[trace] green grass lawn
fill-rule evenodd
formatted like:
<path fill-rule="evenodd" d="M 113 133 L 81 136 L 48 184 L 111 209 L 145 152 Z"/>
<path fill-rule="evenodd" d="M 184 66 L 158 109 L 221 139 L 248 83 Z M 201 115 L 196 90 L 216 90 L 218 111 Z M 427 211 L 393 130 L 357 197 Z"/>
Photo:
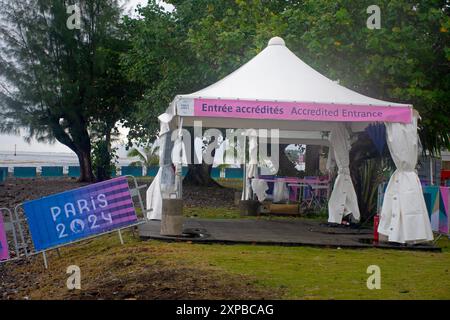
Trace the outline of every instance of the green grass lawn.
<path fill-rule="evenodd" d="M 253 279 L 256 284 L 266 287 L 285 290 L 285 294 L 279 298 L 296 299 L 450 299 L 450 240 L 443 239 L 438 243 L 443 249 L 442 253 L 373 249 L 352 250 L 348 249 L 333 249 L 302 247 L 261 246 L 253 245 L 214 245 L 168 244 L 174 249 L 170 254 L 170 259 L 180 259 L 194 263 L 201 262 L 206 265 L 217 267 L 228 273 L 246 275 Z M 366 272 L 369 265 L 378 265 L 381 270 L 381 290 L 369 290 L 365 284 L 369 276 Z M 154 242 L 155 246 L 167 246 L 167 244 Z"/>
<path fill-rule="evenodd" d="M 274 288 L 286 288 L 286 294 L 282 298 L 295 299 L 450 299 L 450 252 L 441 253 L 405 252 L 390 250 L 371 249 L 367 250 L 348 250 L 289 247 L 229 246 L 223 246 L 219 249 L 200 246 L 196 249 L 202 257 L 206 257 L 210 262 L 229 272 L 248 275 L 255 278 L 257 283 Z M 378 265 L 381 269 L 381 290 L 368 290 L 366 284 L 368 275 L 366 271 L 369 265 Z"/>
<path fill-rule="evenodd" d="M 186 207 L 186 205 L 183 209 L 183 215 L 187 217 L 207 219 L 236 219 L 241 218 L 238 208 L 232 208 L 210 207 L 203 207 L 205 208 L 197 207 Z"/>
<path fill-rule="evenodd" d="M 374 249 L 353 250 L 343 249 L 327 249 L 303 247 L 272 247 L 239 245 L 235 246 L 217 245 L 204 246 L 200 245 L 189 246 L 189 250 L 196 251 L 195 256 L 200 256 L 211 264 L 220 267 L 225 271 L 237 274 L 243 274 L 253 277 L 258 284 L 273 288 L 286 288 L 286 294 L 282 298 L 297 299 L 433 299 L 450 299 L 450 241 L 446 238 L 439 240 L 439 244 L 443 249 L 443 253 L 437 253 Z M 185 208 L 185 215 L 200 218 L 240 218 L 239 211 L 220 208 Z M 366 282 L 369 275 L 366 273 L 368 265 L 378 265 L 381 270 L 381 290 L 367 290 Z M 258 219 L 299 219 L 296 217 L 276 217 L 266 216 Z"/>
<path fill-rule="evenodd" d="M 307 216 L 277 215 L 244 216 L 240 215 L 239 209 L 235 208 L 208 207 L 186 207 L 186 205 L 183 209 L 183 214 L 185 217 L 201 219 L 253 219 L 276 220 L 294 220 L 301 219 L 305 220 L 309 219 L 316 220 L 318 219 L 326 221 L 327 216 L 322 213 L 308 214 Z"/>

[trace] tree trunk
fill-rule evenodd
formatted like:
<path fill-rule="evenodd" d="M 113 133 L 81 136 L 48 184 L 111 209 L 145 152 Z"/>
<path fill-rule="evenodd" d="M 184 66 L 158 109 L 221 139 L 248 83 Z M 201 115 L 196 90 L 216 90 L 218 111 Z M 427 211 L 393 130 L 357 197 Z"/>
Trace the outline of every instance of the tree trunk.
<path fill-rule="evenodd" d="M 280 144 L 279 147 L 279 167 L 277 175 L 282 176 L 286 176 L 295 177 L 299 175 L 299 171 L 295 168 L 295 164 L 287 157 L 285 150 L 288 145 L 286 144 Z"/>
<path fill-rule="evenodd" d="M 80 175 L 79 182 L 95 182 L 95 176 L 93 173 L 91 155 L 91 139 L 87 128 L 87 124 L 84 118 L 80 115 L 72 120 L 72 124 L 69 129 L 72 139 L 77 151 L 76 153 L 79 159 L 80 165 Z"/>
<path fill-rule="evenodd" d="M 95 177 L 92 170 L 91 153 L 91 143 L 86 121 L 77 113 L 75 117 L 70 119 L 70 124 L 69 128 L 70 136 L 60 122 L 60 116 L 56 116 L 49 114 L 49 125 L 57 141 L 58 141 L 72 150 L 78 157 L 80 168 L 80 175 L 79 182 L 95 182 Z"/>
<path fill-rule="evenodd" d="M 210 174 L 211 172 L 212 166 L 205 163 L 200 164 L 193 164 L 189 165 L 188 172 L 186 176 L 183 180 L 183 184 L 187 185 L 204 186 L 221 186 L 213 179 L 212 179 Z"/>
<path fill-rule="evenodd" d="M 194 159 L 195 155 L 194 140 L 196 139 L 191 139 L 191 156 L 190 163 L 192 163 L 188 165 L 188 172 L 186 176 L 183 180 L 183 185 L 200 186 L 216 186 L 220 187 L 222 186 L 213 179 L 211 177 L 212 164 L 206 164 L 204 161 L 200 164 L 195 164 Z M 214 159 L 215 152 L 215 148 L 211 153 L 211 154 Z"/>
<path fill-rule="evenodd" d="M 105 133 L 105 140 L 107 155 L 109 156 L 104 156 L 106 161 L 106 157 L 108 158 L 108 163 L 105 162 L 104 165 L 99 168 L 97 168 L 97 181 L 103 181 L 111 179 L 112 173 L 114 169 L 115 172 L 115 165 L 112 160 L 112 155 L 111 136 L 112 132 L 111 126 L 107 126 Z M 101 174 L 98 174 L 100 170 Z"/>
<path fill-rule="evenodd" d="M 80 176 L 78 181 L 81 182 L 94 182 L 95 178 L 93 174 L 90 150 L 85 150 L 77 153 L 78 158 L 80 166 Z"/>
<path fill-rule="evenodd" d="M 320 174 L 319 164 L 320 162 L 320 151 L 321 147 L 318 145 L 307 145 L 306 149 L 305 158 L 305 175 L 308 176 L 314 176 Z"/>

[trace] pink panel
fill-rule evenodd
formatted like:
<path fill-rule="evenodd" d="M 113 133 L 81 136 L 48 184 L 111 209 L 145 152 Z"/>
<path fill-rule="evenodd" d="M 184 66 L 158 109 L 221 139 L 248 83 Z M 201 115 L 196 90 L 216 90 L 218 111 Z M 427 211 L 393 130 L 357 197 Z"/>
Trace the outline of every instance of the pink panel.
<path fill-rule="evenodd" d="M 194 104 L 194 116 L 235 118 L 256 119 L 261 119 L 326 121 L 363 122 L 391 122 L 410 123 L 412 118 L 412 107 L 391 107 L 345 104 L 335 104 L 300 102 L 282 102 L 235 100 L 207 99 L 195 99 Z"/>
<path fill-rule="evenodd" d="M 9 253 L 5 230 L 4 226 L 2 213 L 0 211 L 0 260 L 5 260 L 9 259 Z"/>

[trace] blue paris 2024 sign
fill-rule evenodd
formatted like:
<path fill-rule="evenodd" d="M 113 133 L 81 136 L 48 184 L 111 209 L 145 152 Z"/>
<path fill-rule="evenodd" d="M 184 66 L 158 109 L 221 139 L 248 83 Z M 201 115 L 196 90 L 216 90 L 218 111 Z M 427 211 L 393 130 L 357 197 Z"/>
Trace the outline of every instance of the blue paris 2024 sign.
<path fill-rule="evenodd" d="M 68 243 L 97 234 L 103 233 L 128 226 L 137 221 L 133 203 L 126 176 L 114 179 L 73 190 L 53 195 L 37 200 L 26 202 L 23 205 L 29 226 L 35 249 L 39 251 L 47 249 Z"/>

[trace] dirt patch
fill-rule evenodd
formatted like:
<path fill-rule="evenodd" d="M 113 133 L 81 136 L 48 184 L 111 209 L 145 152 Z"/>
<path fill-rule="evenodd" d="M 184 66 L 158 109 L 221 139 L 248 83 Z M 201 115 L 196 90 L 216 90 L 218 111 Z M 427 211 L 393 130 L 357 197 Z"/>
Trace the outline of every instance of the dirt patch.
<path fill-rule="evenodd" d="M 29 200 L 37 199 L 51 194 L 66 191 L 84 186 L 87 183 L 79 183 L 74 179 L 63 178 L 59 179 L 45 179 L 41 178 L 31 179 L 24 179 L 8 178 L 4 184 L 0 186 L 0 208 L 5 207 L 10 209 L 23 202 Z"/>
<path fill-rule="evenodd" d="M 238 208 L 234 204 L 234 194 L 236 190 L 230 188 L 208 187 L 203 187 L 187 186 L 183 188 L 183 195 L 184 205 L 190 207 L 211 207 L 234 208 Z"/>
<path fill-rule="evenodd" d="M 282 295 L 282 291 L 270 290 L 258 285 L 256 281 L 249 277 L 228 274 L 222 270 L 199 263 L 194 265 L 185 261 L 175 261 L 167 255 L 180 254 L 167 249 L 166 244 L 162 249 L 147 242 L 138 242 L 128 247 L 108 245 L 112 237 L 108 236 L 104 240 L 98 239 L 91 243 L 66 249 L 62 258 L 58 258 L 53 252 L 49 256 L 51 263 L 49 270 L 43 270 L 41 257 L 34 257 L 27 262 L 23 261 L 4 265 L 0 265 L 0 285 L 1 299 L 54 299 L 95 300 L 101 299 L 114 300 L 132 299 L 137 300 L 184 299 L 274 299 Z M 68 290 L 66 286 L 67 277 L 66 268 L 74 262 L 81 268 L 81 290 Z"/>
<path fill-rule="evenodd" d="M 172 300 L 185 299 L 266 299 L 274 296 L 272 292 L 268 292 L 261 289 L 257 289 L 252 282 L 244 278 L 240 278 L 228 276 L 214 272 L 205 272 L 190 268 L 167 269 L 160 267 L 153 266 L 143 270 L 138 274 L 128 275 L 120 278 L 108 279 L 93 287 L 82 291 L 79 294 L 75 293 L 69 294 L 62 298 L 81 299 L 142 299 L 151 300 L 168 299 Z"/>
<path fill-rule="evenodd" d="M 56 193 L 78 188 L 87 185 L 86 183 L 79 183 L 74 179 L 64 178 L 46 179 L 42 178 L 30 179 L 26 179 L 8 178 L 4 185 L 0 185 L 0 207 L 13 208 L 18 204 L 25 201 L 35 199 Z M 209 206 L 228 208 L 235 208 L 234 203 L 234 195 L 235 189 L 228 188 L 187 186 L 183 188 L 183 196 L 184 204 L 189 207 L 196 206 L 204 207 Z M 151 182 L 139 180 L 139 185 L 145 184 L 148 186 Z M 145 188 L 141 193 L 145 203 Z"/>

